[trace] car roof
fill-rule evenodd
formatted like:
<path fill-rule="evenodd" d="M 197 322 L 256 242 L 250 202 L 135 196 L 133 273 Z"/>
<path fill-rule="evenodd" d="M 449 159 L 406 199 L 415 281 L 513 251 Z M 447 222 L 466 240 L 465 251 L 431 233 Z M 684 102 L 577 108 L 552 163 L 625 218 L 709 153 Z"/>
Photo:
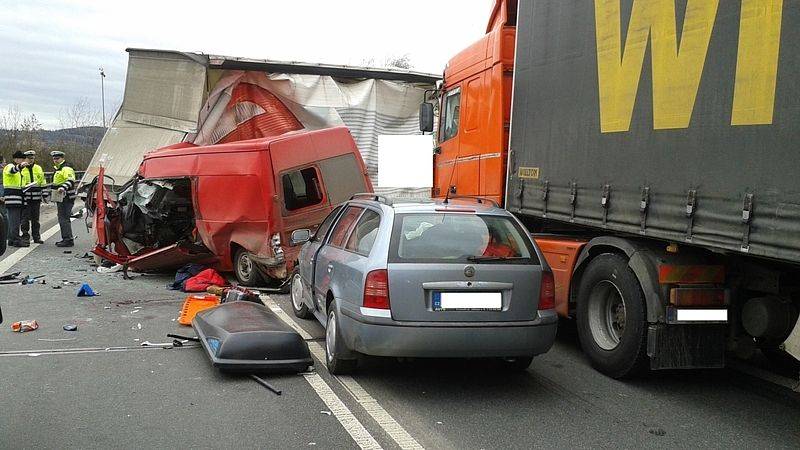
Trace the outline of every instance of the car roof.
<path fill-rule="evenodd" d="M 473 212 L 482 214 L 501 215 L 511 215 L 506 210 L 501 208 L 491 200 L 477 197 L 473 198 L 452 198 L 447 200 L 443 199 L 394 197 L 386 197 L 375 194 L 360 194 L 347 203 L 359 203 L 390 209 L 397 213 L 416 213 L 449 212 L 456 213 Z"/>

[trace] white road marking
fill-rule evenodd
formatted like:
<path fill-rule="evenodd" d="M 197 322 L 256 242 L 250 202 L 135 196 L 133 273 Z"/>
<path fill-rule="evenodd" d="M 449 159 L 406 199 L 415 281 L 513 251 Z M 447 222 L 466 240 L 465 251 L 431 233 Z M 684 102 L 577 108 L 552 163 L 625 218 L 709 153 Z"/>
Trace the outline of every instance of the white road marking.
<path fill-rule="evenodd" d="M 322 377 L 315 373 L 303 374 L 307 381 L 354 440 L 362 448 L 381 448 L 378 443 L 335 393 Z M 313 337 L 295 322 L 267 295 L 263 294 L 259 296 L 262 302 L 269 308 L 284 322 L 298 332 L 303 339 L 308 340 Z M 321 347 L 313 341 L 309 347 L 313 355 L 324 364 L 325 359 L 324 349 L 320 360 L 319 351 Z"/>
<path fill-rule="evenodd" d="M 0 274 L 7 272 L 12 267 L 37 248 L 43 244 L 34 244 L 29 247 L 20 248 L 13 253 L 9 255 L 0 262 Z M 41 234 L 41 239 L 45 241 L 54 235 L 59 231 L 59 225 L 56 225 Z M 76 218 L 70 218 L 71 223 Z"/>
<path fill-rule="evenodd" d="M 311 386 L 333 414 L 360 448 L 365 449 L 380 449 L 382 448 L 370 433 L 366 429 L 341 400 L 319 374 L 315 373 L 311 373 L 302 375 Z"/>
<path fill-rule="evenodd" d="M 166 350 L 166 347 L 150 346 L 137 346 L 135 347 L 116 347 L 94 348 L 75 348 L 55 349 L 33 350 L 7 351 L 0 352 L 0 357 L 36 356 L 51 355 L 64 355 L 94 353 L 106 353 L 123 352 L 141 350 Z M 185 344 L 180 347 L 171 347 L 170 350 L 180 349 L 199 348 L 200 344 Z"/>
<path fill-rule="evenodd" d="M 340 382 L 351 395 L 378 424 L 397 444 L 401 449 L 423 449 L 424 447 L 415 440 L 376 400 L 351 376 L 332 376 Z M 267 295 L 260 295 L 262 302 L 274 312 L 286 323 L 294 329 L 306 340 L 312 339 L 311 335 L 300 326 L 291 316 L 281 309 L 279 305 Z M 324 364 L 326 360 L 325 351 L 321 344 L 317 342 L 308 342 L 309 347 L 312 354 L 317 360 Z"/>

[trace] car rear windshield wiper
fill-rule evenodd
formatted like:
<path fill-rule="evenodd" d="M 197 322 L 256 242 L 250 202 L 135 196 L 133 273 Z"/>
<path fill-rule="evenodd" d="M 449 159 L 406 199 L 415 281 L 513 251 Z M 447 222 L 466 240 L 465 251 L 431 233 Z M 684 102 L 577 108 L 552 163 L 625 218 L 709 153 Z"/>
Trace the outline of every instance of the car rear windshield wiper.
<path fill-rule="evenodd" d="M 515 260 L 519 260 L 530 259 L 527 257 L 515 257 L 493 256 L 469 256 L 466 260 L 475 262 L 490 261 L 498 261 Z"/>

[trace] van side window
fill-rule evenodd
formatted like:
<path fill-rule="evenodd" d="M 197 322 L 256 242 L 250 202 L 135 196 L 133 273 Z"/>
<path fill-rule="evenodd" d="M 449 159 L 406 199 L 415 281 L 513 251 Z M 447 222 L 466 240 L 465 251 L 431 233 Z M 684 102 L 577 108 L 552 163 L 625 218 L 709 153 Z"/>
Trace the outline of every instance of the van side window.
<path fill-rule="evenodd" d="M 303 169 L 286 173 L 282 177 L 282 181 L 285 207 L 288 211 L 292 211 L 321 203 L 323 198 L 317 170 L 313 167 Z"/>
<path fill-rule="evenodd" d="M 460 88 L 457 88 L 447 93 L 444 102 L 444 109 L 442 117 L 441 136 L 440 141 L 445 141 L 453 137 L 458 133 L 460 110 Z"/>
<path fill-rule="evenodd" d="M 380 223 L 380 216 L 377 212 L 370 210 L 366 210 L 355 227 L 351 234 L 345 249 L 358 253 L 365 256 L 368 256 L 375 241 Z"/>
<path fill-rule="evenodd" d="M 331 232 L 331 238 L 329 242 L 332 246 L 343 248 L 346 239 L 350 230 L 363 210 L 363 208 L 351 206 L 346 209 L 337 223 Z"/>

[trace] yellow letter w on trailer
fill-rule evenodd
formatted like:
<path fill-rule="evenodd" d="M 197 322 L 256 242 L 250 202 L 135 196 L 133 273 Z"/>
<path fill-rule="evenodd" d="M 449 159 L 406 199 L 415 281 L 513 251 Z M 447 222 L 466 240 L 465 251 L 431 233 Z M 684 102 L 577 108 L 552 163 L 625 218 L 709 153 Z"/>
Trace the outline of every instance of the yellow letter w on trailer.
<path fill-rule="evenodd" d="M 648 41 L 652 47 L 653 113 L 654 129 L 679 129 L 689 127 L 720 0 L 688 0 L 681 39 L 678 43 L 674 0 L 634 0 L 626 41 L 622 43 L 620 0 L 595 0 L 595 10 L 601 129 L 603 133 L 629 131 Z M 783 9 L 783 0 L 741 0 L 738 52 L 731 122 L 734 126 L 771 124 L 773 120 Z"/>
<path fill-rule="evenodd" d="M 689 125 L 720 0 L 688 0 L 680 44 L 677 37 L 675 0 L 634 0 L 624 49 L 621 40 L 621 15 L 620 0 L 595 0 L 595 12 L 601 128 L 602 133 L 629 131 L 648 40 L 652 48 L 653 116 L 655 129 L 668 129 L 687 128 Z"/>

